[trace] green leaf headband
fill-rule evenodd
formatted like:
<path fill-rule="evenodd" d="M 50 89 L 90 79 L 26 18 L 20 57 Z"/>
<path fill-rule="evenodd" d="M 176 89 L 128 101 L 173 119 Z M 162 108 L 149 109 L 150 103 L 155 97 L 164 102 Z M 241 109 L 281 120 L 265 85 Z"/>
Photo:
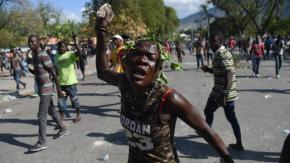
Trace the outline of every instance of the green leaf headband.
<path fill-rule="evenodd" d="M 156 45 L 158 50 L 160 54 L 161 62 L 162 62 L 161 64 L 165 61 L 171 61 L 172 59 L 171 53 L 166 50 L 165 49 L 162 44 L 160 44 L 157 40 L 156 42 L 156 38 L 153 34 L 152 36 L 148 36 L 138 39 L 135 41 L 129 41 L 125 43 L 124 47 L 124 51 L 129 50 L 136 49 L 136 42 L 143 41 L 149 41 Z M 157 80 L 166 84 L 168 83 L 168 79 L 167 77 L 162 70 L 160 72 Z M 171 62 L 171 66 L 170 66 L 172 70 L 178 71 L 182 71 L 182 67 L 180 63 Z"/>

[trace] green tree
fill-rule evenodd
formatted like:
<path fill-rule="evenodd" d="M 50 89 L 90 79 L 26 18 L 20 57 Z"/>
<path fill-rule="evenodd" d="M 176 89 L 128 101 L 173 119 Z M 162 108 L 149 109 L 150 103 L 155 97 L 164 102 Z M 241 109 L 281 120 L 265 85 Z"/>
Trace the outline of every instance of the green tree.
<path fill-rule="evenodd" d="M 44 30 L 44 25 L 41 18 L 37 13 L 37 12 L 31 9 L 27 9 L 23 11 L 21 11 L 18 13 L 22 15 L 20 18 L 16 19 L 15 18 L 8 27 L 15 32 L 15 37 L 27 36 L 30 34 L 39 34 L 39 35 L 43 34 Z"/>
<path fill-rule="evenodd" d="M 9 30 L 6 27 L 5 29 L 1 29 L 0 32 L 1 37 L 0 42 L 0 48 L 14 48 L 21 45 L 26 44 L 27 40 L 27 38 L 25 37 L 15 37 L 15 33 L 13 31 Z"/>
<path fill-rule="evenodd" d="M 138 36 L 146 34 L 148 31 L 147 25 L 146 24 L 143 20 L 143 19 L 139 2 L 139 0 L 119 0 L 121 1 L 116 0 L 112 0 L 111 3 L 116 16 L 113 20 L 111 25 L 111 29 L 112 33 L 116 33 L 125 34 L 131 35 L 131 37 L 138 37 Z"/>
<path fill-rule="evenodd" d="M 12 48 L 21 45 L 27 45 L 27 36 L 31 34 L 46 35 L 51 34 L 55 36 L 59 36 L 64 39 L 69 40 L 72 32 L 83 32 L 84 23 L 77 23 L 70 20 L 65 20 L 61 15 L 61 11 L 49 3 L 44 3 L 44 1 L 40 1 L 39 4 L 34 7 L 29 0 L 0 0 L 0 32 L 1 38 L 0 43 L 0 47 L 8 47 Z"/>
<path fill-rule="evenodd" d="M 207 22 L 207 36 L 209 39 L 210 35 L 210 20 L 211 16 L 208 10 L 208 4 L 203 4 L 199 7 L 201 7 L 201 11 L 205 13 L 205 15 Z"/>
<path fill-rule="evenodd" d="M 66 41 L 72 40 L 71 39 L 72 35 L 72 31 L 73 32 L 79 33 L 81 31 L 80 27 L 81 29 L 81 24 L 70 20 L 67 20 L 61 23 L 58 23 L 54 24 L 53 28 L 51 29 L 51 33 L 52 35 L 60 38 Z"/>
<path fill-rule="evenodd" d="M 269 33 L 274 34 L 285 35 L 289 33 L 290 33 L 290 29 L 289 27 L 290 21 L 290 17 L 289 19 L 275 20 L 273 22 L 270 26 L 269 29 Z"/>
<path fill-rule="evenodd" d="M 216 1 L 213 1 L 213 4 L 217 7 L 225 12 L 227 21 L 228 21 L 233 29 L 241 36 L 243 36 L 247 27 L 249 24 L 251 20 L 249 15 L 245 12 L 243 8 L 235 3 L 233 2 L 236 0 L 230 0 L 230 2 L 227 0 L 220 0 Z M 248 7 L 249 3 L 244 2 L 246 3 L 243 5 Z"/>
<path fill-rule="evenodd" d="M 94 29 L 95 17 L 95 11 L 104 3 L 109 1 L 112 6 L 112 8 L 116 16 L 110 26 L 110 31 L 113 33 L 125 33 L 130 35 L 134 37 L 148 33 L 157 33 L 161 35 L 175 31 L 178 25 L 178 19 L 174 10 L 172 8 L 164 6 L 163 0 L 145 0 L 147 1 L 139 0 L 110 0 L 112 1 L 104 0 L 93 0 L 85 4 L 85 10 L 83 14 L 89 21 L 88 29 Z"/>
<path fill-rule="evenodd" d="M 111 0 L 110 3 L 115 14 L 115 17 L 112 22 L 110 26 L 110 32 L 115 33 L 123 34 L 125 33 L 130 35 L 134 37 L 147 33 L 147 28 L 145 24 L 142 19 L 142 17 L 139 6 L 139 1 L 137 0 Z M 85 9 L 83 13 L 83 16 L 88 19 L 88 23 L 87 30 L 95 32 L 94 31 L 94 29 L 96 17 L 96 11 L 100 6 L 106 2 L 110 2 L 107 0 L 94 0 L 90 1 L 85 4 Z"/>
<path fill-rule="evenodd" d="M 44 3 L 44 1 L 40 1 L 35 10 L 41 18 L 41 24 L 43 25 L 44 29 L 43 34 L 50 34 L 52 32 L 51 29 L 54 29 L 54 26 L 60 24 L 61 18 L 61 11 L 53 6 L 52 4 L 48 3 Z"/>
<path fill-rule="evenodd" d="M 23 9 L 23 5 L 28 3 L 27 0 L 0 0 L 0 29 L 1 29 L 5 28 L 8 24 L 16 18 L 21 16 L 22 15 L 17 15 L 17 11 L 21 10 Z"/>
<path fill-rule="evenodd" d="M 246 29 L 247 26 L 249 21 L 250 19 L 250 21 L 256 29 L 256 32 L 260 34 L 264 34 L 268 29 L 272 23 L 273 19 L 277 12 L 280 6 L 284 4 L 284 0 L 212 0 L 212 3 L 217 7 L 225 11 L 228 18 L 232 21 L 231 23 L 235 22 L 234 24 L 238 25 L 243 28 L 240 29 Z"/>
<path fill-rule="evenodd" d="M 168 35 L 172 35 L 173 32 L 175 32 L 179 24 L 179 20 L 176 13 L 175 9 L 174 9 L 171 7 L 169 7 L 165 6 L 165 18 L 164 29 L 164 33 Z"/>
<path fill-rule="evenodd" d="M 163 0 L 150 0 L 142 1 L 142 0 L 140 1 L 141 11 L 145 24 L 148 26 L 150 34 L 151 33 L 159 33 L 163 32 L 165 19 L 165 9 Z"/>
<path fill-rule="evenodd" d="M 27 35 L 33 33 L 39 33 L 43 30 L 42 27 L 43 27 L 40 20 L 40 17 L 37 17 L 38 14 L 34 10 L 29 2 L 30 1 L 22 0 L 17 1 L 19 0 L 15 1 L 11 1 L 8 3 L 8 2 L 1 6 L 0 11 L 0 17 L 1 17 L 0 21 L 2 25 L 0 28 L 0 32 L 1 38 L 0 47 L 8 47 L 12 48 L 21 45 L 26 44 L 27 40 Z"/>
<path fill-rule="evenodd" d="M 227 18 L 217 18 L 215 21 L 210 24 L 211 30 L 211 32 L 215 33 L 218 32 L 222 32 L 225 37 L 228 37 L 233 34 L 235 30 L 233 28 L 231 25 L 227 25 L 229 24 L 229 22 Z"/>

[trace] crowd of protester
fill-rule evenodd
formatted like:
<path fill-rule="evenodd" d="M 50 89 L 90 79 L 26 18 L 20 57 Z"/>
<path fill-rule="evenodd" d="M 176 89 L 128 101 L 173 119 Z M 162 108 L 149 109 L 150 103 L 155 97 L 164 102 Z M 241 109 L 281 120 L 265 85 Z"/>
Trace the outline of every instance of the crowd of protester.
<path fill-rule="evenodd" d="M 210 128 L 213 122 L 214 112 L 220 107 L 224 108 L 226 117 L 232 127 L 237 142 L 228 146 L 239 151 L 244 151 L 239 123 L 235 111 L 235 101 L 237 97 L 234 55 L 237 55 L 252 65 L 252 77 L 260 78 L 260 65 L 263 60 L 274 60 L 275 64 L 273 72 L 278 80 L 283 61 L 290 55 L 290 38 L 285 36 L 243 37 L 239 38 L 232 36 L 225 40 L 220 34 L 211 34 L 210 38 L 199 36 L 192 41 L 172 40 L 165 40 L 161 41 L 164 50 L 176 56 L 178 62 L 182 65 L 182 57 L 186 55 L 185 48 L 187 48 L 189 55 L 195 55 L 197 64 L 196 69 L 213 74 L 215 83 L 204 110 L 205 121 L 191 104 L 179 93 L 165 84 L 160 83 L 157 79 L 162 68 L 161 50 L 153 40 L 139 39 L 131 50 L 126 49 L 125 44 L 130 38 L 117 34 L 112 37 L 110 42 L 106 43 L 104 39 L 107 26 L 99 19 L 100 26 L 96 28 L 98 42 L 97 49 L 91 39 L 80 41 L 76 34 L 72 33 L 73 45 L 63 41 L 59 41 L 55 48 L 46 44 L 49 38 L 32 35 L 27 39 L 30 50 L 22 51 L 19 47 L 8 51 L 0 51 L 0 63 L 1 71 L 7 69 L 15 81 L 17 90 L 26 88 L 26 83 L 22 81 L 20 77 L 27 77 L 30 71 L 35 77 L 35 93 L 40 97 L 38 117 L 39 123 L 39 135 L 37 143 L 29 149 L 30 153 L 46 149 L 46 138 L 47 112 L 56 123 L 59 130 L 54 138 L 60 138 L 70 133 L 63 122 L 70 115 L 67 111 L 67 98 L 69 97 L 76 111 L 75 124 L 81 120 L 80 110 L 81 106 L 77 94 L 77 85 L 78 81 L 75 72 L 78 67 L 82 74 L 81 80 L 85 80 L 86 66 L 91 56 L 97 56 L 96 65 L 99 78 L 112 85 L 119 87 L 121 94 L 122 103 L 120 112 L 121 122 L 127 133 L 130 149 L 128 162 L 148 161 L 165 160 L 178 163 L 178 159 L 172 138 L 154 130 L 153 136 L 149 133 L 143 135 L 135 136 L 139 131 L 132 129 L 131 124 L 147 123 L 153 127 L 164 127 L 166 131 L 172 133 L 177 117 L 187 122 L 188 125 L 197 130 L 197 133 L 208 141 L 226 162 L 234 162 L 220 137 Z M 159 143 L 148 142 L 151 146 L 146 146 L 147 152 L 138 140 L 130 141 L 140 137 L 149 140 L 153 139 Z M 143 106 L 154 108 L 158 105 L 149 104 L 156 99 L 161 101 L 159 112 L 150 112 Z M 52 98 L 54 94 L 58 94 L 58 102 L 59 112 L 55 109 Z M 285 142 L 283 151 L 289 152 L 289 142 Z M 156 117 L 163 122 L 153 125 L 148 119 L 156 122 Z M 142 114 L 146 112 L 146 120 L 137 115 Z M 165 146 L 168 151 L 160 151 L 159 147 Z M 143 65 L 149 65 L 149 69 L 142 69 Z M 287 160 L 287 156 L 281 155 L 283 159 Z M 166 105 L 167 95 L 170 100 Z M 169 111 L 169 104 L 174 107 Z M 165 67 L 168 65 L 165 60 Z M 170 118 L 165 116 L 170 114 Z"/>

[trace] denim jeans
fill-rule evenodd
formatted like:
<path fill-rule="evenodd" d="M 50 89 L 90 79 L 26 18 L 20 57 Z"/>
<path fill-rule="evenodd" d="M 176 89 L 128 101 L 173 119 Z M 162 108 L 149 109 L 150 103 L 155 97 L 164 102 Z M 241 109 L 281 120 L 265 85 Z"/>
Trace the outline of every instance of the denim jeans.
<path fill-rule="evenodd" d="M 275 60 L 275 65 L 276 75 L 279 75 L 279 72 L 282 66 L 282 55 L 278 54 L 274 54 Z"/>
<path fill-rule="evenodd" d="M 253 73 L 258 74 L 259 74 L 259 68 L 260 62 L 260 58 L 253 58 L 252 61 L 252 69 Z"/>
<path fill-rule="evenodd" d="M 39 94 L 40 93 L 38 83 L 35 77 L 34 84 L 34 92 L 35 94 Z"/>
<path fill-rule="evenodd" d="M 67 86 L 61 86 L 61 90 L 65 92 L 66 94 L 66 96 L 58 99 L 58 103 L 59 109 L 60 112 L 64 112 L 67 111 L 67 103 L 66 105 L 67 97 L 69 96 L 73 107 L 77 109 L 81 108 L 80 107 L 80 105 L 77 95 L 77 89 L 76 85 L 71 85 Z"/>
<path fill-rule="evenodd" d="M 226 106 L 224 108 L 225 115 L 227 119 L 230 123 L 233 129 L 235 137 L 236 137 L 237 141 L 241 141 L 241 135 L 240 126 L 236 116 L 235 109 L 235 101 L 228 101 L 226 104 Z M 208 99 L 204 112 L 204 113 L 206 117 L 206 121 L 210 127 L 212 125 L 214 117 L 214 113 L 219 107 L 217 102 L 215 101 L 213 96 L 210 96 Z"/>
<path fill-rule="evenodd" d="M 266 55 L 264 55 L 264 60 L 269 59 L 270 53 L 270 48 L 266 48 Z"/>
<path fill-rule="evenodd" d="M 16 88 L 19 89 L 20 89 L 19 83 L 20 84 L 24 86 L 26 84 L 20 80 L 22 71 L 21 70 L 17 70 L 13 72 L 14 79 L 16 83 Z"/>
<path fill-rule="evenodd" d="M 209 52 L 207 52 L 207 59 L 206 57 L 208 66 L 209 64 L 209 63 L 210 58 L 212 63 L 213 61 L 213 54 Z"/>
<path fill-rule="evenodd" d="M 201 66 L 203 66 L 204 65 L 203 60 L 203 58 L 201 54 L 197 54 L 196 57 L 197 64 L 197 68 L 200 68 L 200 63 L 201 61 Z"/>
<path fill-rule="evenodd" d="M 57 126 L 61 129 L 64 129 L 65 127 L 61 121 L 60 118 L 59 114 L 53 106 L 53 104 L 52 95 L 41 95 L 40 97 L 39 110 L 38 114 L 39 132 L 39 143 L 44 144 L 46 143 L 46 135 L 47 117 L 47 113 L 51 116 L 54 122 L 56 122 Z"/>
<path fill-rule="evenodd" d="M 179 53 L 177 53 L 178 62 L 181 63 L 182 63 L 182 59 L 181 52 Z"/>

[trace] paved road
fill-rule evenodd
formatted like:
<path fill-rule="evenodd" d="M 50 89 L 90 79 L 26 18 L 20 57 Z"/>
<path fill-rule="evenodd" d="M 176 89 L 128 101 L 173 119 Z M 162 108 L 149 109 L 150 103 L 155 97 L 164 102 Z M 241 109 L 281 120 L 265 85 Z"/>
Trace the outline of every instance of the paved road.
<path fill-rule="evenodd" d="M 27 74 L 27 77 L 22 77 L 21 80 L 27 84 L 26 89 L 23 89 L 21 85 L 20 87 L 21 89 L 17 91 L 16 90 L 16 84 L 9 72 L 8 70 L 4 69 L 4 70 L 2 73 L 0 70 L 0 83 L 1 81 L 0 88 L 0 103 L 11 101 L 15 100 L 15 98 L 21 98 L 26 97 L 33 94 L 34 92 L 34 75 L 33 75 L 30 73 Z M 95 66 L 95 62 L 94 58 L 92 58 L 88 57 L 88 63 L 86 66 L 86 75 L 88 75 L 92 74 L 96 72 Z M 80 70 L 76 70 L 77 77 L 80 79 L 82 76 Z"/>
<path fill-rule="evenodd" d="M 56 132 L 54 129 L 54 124 L 50 121 L 47 129 L 48 137 L 48 149 L 39 153 L 29 154 L 25 154 L 27 148 L 34 144 L 37 139 L 37 133 L 38 129 L 36 117 L 39 99 L 37 98 L 24 98 L 9 102 L 0 103 L 0 163 L 60 163 L 64 162 L 77 163 L 93 163 L 98 162 L 119 163 L 125 163 L 127 158 L 128 150 L 125 137 L 120 125 L 118 117 L 119 115 L 118 110 L 120 106 L 118 89 L 108 85 L 97 79 L 96 75 L 92 75 L 78 85 L 80 101 L 82 106 L 82 122 L 73 125 L 72 120 L 65 121 L 71 133 L 67 136 L 57 140 L 53 140 L 52 137 Z M 242 135 L 246 151 L 241 153 L 230 150 L 237 163 L 268 162 L 278 162 L 283 142 L 286 137 L 281 131 L 285 129 L 290 129 L 290 100 L 290 90 L 289 63 L 285 63 L 281 71 L 281 79 L 274 79 L 274 61 L 262 62 L 261 73 L 261 78 L 258 79 L 249 77 L 251 73 L 250 69 L 241 68 L 237 70 L 238 82 L 239 98 L 236 103 L 236 112 L 241 125 Z M 193 56 L 187 56 L 184 60 L 184 71 L 180 72 L 175 72 L 165 69 L 170 81 L 169 85 L 173 87 L 180 92 L 202 113 L 213 83 L 213 79 L 211 75 L 194 70 L 195 64 L 192 60 Z M 197 137 L 195 131 L 182 122 L 178 120 L 176 124 L 175 138 L 181 162 L 188 163 L 197 163 L 220 162 L 219 158 L 215 151 L 201 138 Z M 231 128 L 225 117 L 222 108 L 215 113 L 215 117 L 213 128 L 222 138 L 226 144 L 233 143 L 235 139 Z M 107 153 L 110 159 L 106 162 L 99 159 Z M 6 109 L 11 109 L 13 113 L 4 113 Z M 76 113 L 72 108 L 70 111 L 74 117 Z"/>

